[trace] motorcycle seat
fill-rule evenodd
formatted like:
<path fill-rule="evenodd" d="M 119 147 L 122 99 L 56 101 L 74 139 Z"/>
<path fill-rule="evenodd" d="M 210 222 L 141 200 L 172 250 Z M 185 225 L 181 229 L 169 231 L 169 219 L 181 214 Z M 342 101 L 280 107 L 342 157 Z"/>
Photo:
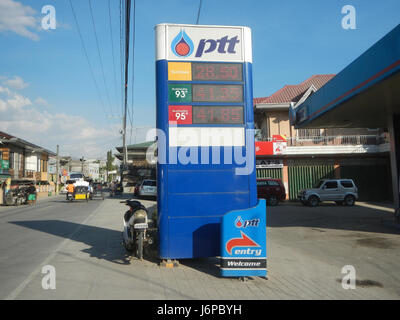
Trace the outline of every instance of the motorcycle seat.
<path fill-rule="evenodd" d="M 142 205 L 139 201 L 131 199 L 129 200 L 128 201 L 127 199 L 126 204 L 129 206 L 134 209 L 135 209 L 140 206 L 142 206 Z"/>

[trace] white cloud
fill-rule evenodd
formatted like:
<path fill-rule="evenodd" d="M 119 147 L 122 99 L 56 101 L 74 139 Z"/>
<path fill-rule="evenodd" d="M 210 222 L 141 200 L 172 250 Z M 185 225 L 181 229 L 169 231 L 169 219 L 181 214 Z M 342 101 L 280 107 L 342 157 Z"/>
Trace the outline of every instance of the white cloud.
<path fill-rule="evenodd" d="M 34 102 L 36 105 L 43 106 L 47 106 L 49 105 L 47 101 L 41 97 L 39 97 L 35 99 Z"/>
<path fill-rule="evenodd" d="M 29 84 L 25 82 L 24 81 L 21 77 L 17 76 L 14 76 L 14 78 L 8 79 L 3 81 L 4 84 L 14 89 L 20 90 L 25 88 L 29 86 Z"/>
<path fill-rule="evenodd" d="M 5 32 L 10 31 L 22 36 L 36 41 L 40 39 L 37 34 L 31 31 L 31 29 L 38 29 L 38 18 L 34 16 L 38 13 L 29 6 L 25 6 L 19 2 L 12 0 L 0 0 L 0 32 Z"/>
<path fill-rule="evenodd" d="M 94 157 L 101 155 L 105 156 L 107 150 L 112 149 L 119 144 L 118 126 L 112 127 L 97 126 L 88 120 L 80 116 L 71 115 L 60 112 L 49 112 L 40 106 L 48 103 L 44 98 L 39 97 L 32 101 L 27 97 L 15 92 L 7 87 L 0 87 L 0 130 L 11 134 L 54 151 L 57 144 L 59 144 L 63 155 Z"/>
<path fill-rule="evenodd" d="M 15 109 L 20 109 L 26 106 L 32 105 L 30 99 L 18 94 L 14 94 L 14 96 L 10 99 L 7 100 L 7 104 L 11 107 Z"/>
<path fill-rule="evenodd" d="M 0 86 L 0 93 L 4 93 L 8 95 L 11 95 L 11 91 L 6 87 L 4 87 Z"/>

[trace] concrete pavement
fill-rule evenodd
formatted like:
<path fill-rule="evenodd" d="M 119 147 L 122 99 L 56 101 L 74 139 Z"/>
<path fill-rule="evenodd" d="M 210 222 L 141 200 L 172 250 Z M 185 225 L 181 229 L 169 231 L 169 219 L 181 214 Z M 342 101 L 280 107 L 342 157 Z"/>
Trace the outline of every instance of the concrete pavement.
<path fill-rule="evenodd" d="M 8 227 L 27 235 L 12 240 L 13 246 L 6 250 L 3 246 L 0 251 L 0 261 L 13 260 L 13 267 L 19 262 L 18 255 L 29 255 L 28 247 L 21 242 L 42 237 L 42 241 L 34 240 L 42 246 L 40 258 L 35 259 L 36 264 L 29 264 L 29 273 L 24 268 L 24 277 L 9 270 L 5 270 L 9 279 L 6 289 L 2 289 L 2 298 L 21 299 L 225 299 L 400 299 L 400 277 L 399 230 L 382 225 L 381 218 L 389 213 L 364 206 L 344 207 L 329 204 L 315 208 L 304 207 L 300 205 L 283 205 L 269 208 L 267 233 L 268 265 L 269 279 L 253 278 L 244 282 L 235 279 L 219 277 L 218 258 L 182 260 L 178 268 L 168 269 L 160 267 L 154 259 L 141 261 L 127 256 L 121 244 L 122 213 L 127 209 L 118 199 L 108 199 L 96 203 L 89 203 L 90 209 L 84 216 L 75 212 L 51 217 L 50 208 L 41 210 L 34 219 L 27 214 L 20 214 L 12 220 L 8 217 L 6 223 L 1 220 L 0 233 Z M 358 283 L 356 289 L 344 290 L 341 285 L 342 269 L 346 265 L 354 265 Z M 53 265 L 56 271 L 56 290 L 43 290 L 42 285 L 42 269 L 43 265 Z M 143 201 L 148 208 L 154 206 L 154 201 Z M 43 242 L 59 239 L 56 243 L 44 245 Z M 57 208 L 66 207 L 67 203 L 58 203 Z"/>

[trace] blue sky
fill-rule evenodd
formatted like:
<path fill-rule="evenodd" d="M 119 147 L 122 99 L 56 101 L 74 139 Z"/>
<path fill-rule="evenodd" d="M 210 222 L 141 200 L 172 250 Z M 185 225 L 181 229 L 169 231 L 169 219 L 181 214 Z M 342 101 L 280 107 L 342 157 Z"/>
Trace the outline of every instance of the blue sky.
<path fill-rule="evenodd" d="M 108 11 L 108 0 L 92 0 L 94 15 L 107 85 L 105 89 L 87 0 L 72 0 L 105 107 L 100 102 L 80 42 L 68 0 L 38 0 L 32 1 L 0 0 L 0 129 L 46 147 L 54 151 L 57 142 L 65 154 L 105 157 L 106 150 L 122 143 L 118 131 L 121 126 L 121 93 L 119 21 L 119 0 L 111 0 L 111 10 L 116 78 L 115 83 Z M 254 97 L 268 96 L 286 84 L 296 84 L 314 74 L 337 73 L 392 29 L 399 23 L 400 0 L 328 0 L 285 0 L 275 1 L 203 0 L 199 24 L 250 26 L 253 33 L 253 77 Z M 151 127 L 155 125 L 154 26 L 159 23 L 174 23 L 195 24 L 199 0 L 136 0 L 135 81 L 134 90 L 133 127 Z M 41 30 L 42 7 L 49 4 L 56 8 L 57 29 L 47 31 Z M 356 30 L 345 30 L 341 27 L 342 7 L 349 4 L 356 8 Z M 136 133 L 138 142 L 144 138 L 145 129 L 138 128 L 132 135 L 128 131 L 128 142 L 134 142 Z M 129 93 L 131 104 L 131 87 Z"/>

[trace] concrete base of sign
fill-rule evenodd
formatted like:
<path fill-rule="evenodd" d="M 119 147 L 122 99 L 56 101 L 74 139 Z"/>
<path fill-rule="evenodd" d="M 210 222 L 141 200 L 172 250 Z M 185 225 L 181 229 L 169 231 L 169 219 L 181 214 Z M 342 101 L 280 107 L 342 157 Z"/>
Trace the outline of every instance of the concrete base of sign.
<path fill-rule="evenodd" d="M 162 267 L 169 268 L 179 267 L 179 262 L 177 260 L 173 260 L 167 259 L 168 260 L 163 260 L 160 262 L 160 266 Z"/>

